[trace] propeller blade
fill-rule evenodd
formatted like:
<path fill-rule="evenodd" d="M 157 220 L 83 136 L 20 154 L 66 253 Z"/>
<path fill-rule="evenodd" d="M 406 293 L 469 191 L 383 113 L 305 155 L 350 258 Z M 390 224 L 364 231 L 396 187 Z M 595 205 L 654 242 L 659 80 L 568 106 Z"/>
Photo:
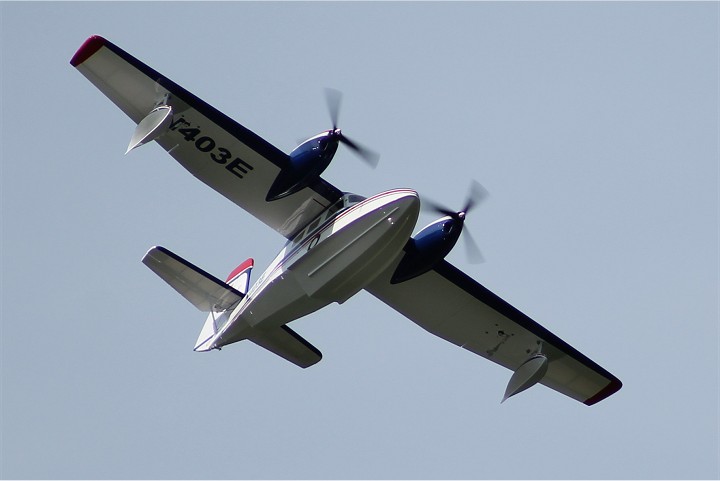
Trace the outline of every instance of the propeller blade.
<path fill-rule="evenodd" d="M 467 199 L 466 204 L 462 212 L 466 213 L 472 209 L 485 199 L 488 197 L 489 193 L 480 183 L 473 179 L 470 186 Z"/>
<path fill-rule="evenodd" d="M 339 140 L 357 153 L 360 157 L 363 160 L 367 163 L 373 168 L 377 167 L 379 160 L 380 155 L 377 153 L 352 141 L 345 136 L 341 134 L 340 138 Z"/>
<path fill-rule="evenodd" d="M 468 260 L 472 263 L 479 263 L 484 262 L 484 257 L 477 243 L 474 239 L 469 230 L 465 229 L 464 223 L 466 219 L 466 214 L 486 198 L 489 196 L 488 191 L 477 181 L 473 180 L 470 186 L 465 206 L 461 211 L 456 212 L 423 196 L 422 200 L 421 209 L 425 211 L 429 211 L 453 218 L 454 219 L 460 221 L 462 228 L 462 234 L 465 238 L 464 241 Z"/>
<path fill-rule="evenodd" d="M 473 236 L 471 235 L 469 230 L 463 228 L 462 235 L 465 236 L 464 242 L 466 250 L 467 257 L 470 262 L 474 264 L 483 263 L 485 260 L 479 247 Z"/>
<path fill-rule="evenodd" d="M 477 181 L 473 180 L 471 183 L 464 208 L 457 212 L 450 209 L 432 200 L 423 195 L 423 203 L 421 208 L 426 211 L 430 211 L 448 216 L 455 217 L 462 213 L 467 213 L 482 202 L 489 196 L 489 192 Z"/>
<path fill-rule="evenodd" d="M 342 134 L 338 127 L 340 109 L 342 101 L 342 93 L 338 90 L 331 88 L 325 88 L 325 96 L 330 117 L 333 125 L 331 135 L 340 142 L 346 145 L 358 155 L 363 160 L 373 168 L 377 166 L 379 159 L 379 154 L 351 140 Z"/>
<path fill-rule="evenodd" d="M 339 113 L 342 100 L 342 93 L 338 90 L 330 88 L 325 88 L 325 93 L 327 105 L 333 127 L 333 131 L 337 129 L 338 123 Z"/>
<path fill-rule="evenodd" d="M 457 213 L 434 201 L 430 199 L 426 196 L 423 196 L 421 200 L 421 210 L 426 212 L 430 212 L 440 214 L 447 216 L 454 217 Z"/>

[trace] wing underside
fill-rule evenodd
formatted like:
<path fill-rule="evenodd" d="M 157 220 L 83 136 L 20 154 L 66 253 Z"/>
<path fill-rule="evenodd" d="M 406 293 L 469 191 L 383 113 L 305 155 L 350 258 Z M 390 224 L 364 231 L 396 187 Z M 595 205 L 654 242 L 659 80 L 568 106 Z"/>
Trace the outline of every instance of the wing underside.
<path fill-rule="evenodd" d="M 257 135 L 102 37 L 94 36 L 88 39 L 71 60 L 72 64 L 138 125 L 157 108 L 169 107 L 171 114 L 155 140 L 184 167 L 200 180 L 286 237 L 290 238 L 343 194 L 338 189 L 321 179 L 293 195 L 271 202 L 265 200 L 270 187 L 281 170 L 289 165 L 289 156 Z"/>
<path fill-rule="evenodd" d="M 420 276 L 399 284 L 390 284 L 389 280 L 396 263 L 367 288 L 369 292 L 426 330 L 452 343 L 515 371 L 529 359 L 540 352 L 548 358 L 548 369 L 540 382 L 550 388 L 588 405 L 594 404 L 616 392 L 622 385 L 618 379 L 564 341 L 456 268 L 443 260 L 436 268 Z"/>

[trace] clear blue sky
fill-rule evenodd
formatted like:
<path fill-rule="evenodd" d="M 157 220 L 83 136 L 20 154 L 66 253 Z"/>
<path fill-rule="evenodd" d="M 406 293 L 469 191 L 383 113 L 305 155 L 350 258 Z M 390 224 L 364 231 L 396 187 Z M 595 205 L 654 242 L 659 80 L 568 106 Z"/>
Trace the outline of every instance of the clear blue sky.
<path fill-rule="evenodd" d="M 718 478 L 718 344 L 718 21 L 719 3 L 25 3 L 1 2 L 1 89 L 2 273 L 0 477 L 17 478 Z M 492 194 L 466 224 L 482 247 L 485 264 L 468 265 L 461 245 L 449 260 L 623 380 L 621 392 L 590 408 L 540 386 L 499 405 L 510 372 L 429 334 L 365 293 L 292 324 L 325 355 L 319 364 L 305 371 L 246 342 L 204 355 L 191 351 L 204 317 L 139 262 L 149 246 L 162 244 L 222 278 L 248 256 L 256 258 L 256 277 L 281 248 L 283 238 L 189 175 L 154 143 L 123 156 L 134 125 L 67 62 L 91 34 L 101 34 L 282 149 L 330 127 L 322 88 L 339 88 L 345 95 L 340 125 L 347 134 L 381 153 L 380 166 L 373 171 L 342 150 L 324 176 L 341 189 L 367 195 L 395 187 L 410 187 L 452 207 L 461 206 L 470 178 L 480 181 Z"/>

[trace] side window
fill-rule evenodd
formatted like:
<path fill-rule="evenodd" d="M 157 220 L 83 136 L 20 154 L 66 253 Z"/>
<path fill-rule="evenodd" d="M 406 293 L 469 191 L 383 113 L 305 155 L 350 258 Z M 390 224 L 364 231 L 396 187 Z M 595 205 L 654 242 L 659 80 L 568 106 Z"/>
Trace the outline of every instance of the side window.
<path fill-rule="evenodd" d="M 320 237 L 320 233 L 318 232 L 319 233 L 315 234 L 308 244 L 307 249 L 307 251 L 309 251 L 313 248 L 319 243 Z"/>
<path fill-rule="evenodd" d="M 308 233 L 311 233 L 319 224 L 322 218 L 322 215 L 311 222 L 306 229 L 307 234 Z"/>
<path fill-rule="evenodd" d="M 295 236 L 293 240 L 293 244 L 297 244 L 298 243 L 304 238 L 307 231 L 307 229 L 303 229 L 302 231 Z"/>

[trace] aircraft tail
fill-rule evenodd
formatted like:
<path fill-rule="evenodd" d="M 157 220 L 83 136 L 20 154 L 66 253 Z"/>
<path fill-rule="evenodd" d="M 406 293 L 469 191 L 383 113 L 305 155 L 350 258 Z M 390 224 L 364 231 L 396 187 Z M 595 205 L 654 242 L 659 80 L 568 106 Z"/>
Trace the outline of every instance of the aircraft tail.
<path fill-rule="evenodd" d="M 232 286 L 225 283 L 165 248 L 160 246 L 155 246 L 149 250 L 143 258 L 142 262 L 202 312 L 223 311 L 235 306 L 244 296 L 243 292 Z"/>
<path fill-rule="evenodd" d="M 149 250 L 141 261 L 200 310 L 209 313 L 195 345 L 195 351 L 206 351 L 211 349 L 213 336 L 224 326 L 233 310 L 248 292 L 251 271 L 254 265 L 253 259 L 248 259 L 231 272 L 226 281 L 222 281 L 165 248 L 160 246 L 155 246 Z M 322 357 L 321 352 L 288 327 L 284 325 L 276 328 L 262 329 L 252 329 L 247 337 L 250 341 L 301 367 L 306 368 L 320 361 Z"/>
<path fill-rule="evenodd" d="M 227 321 L 230 313 L 243 298 L 248 291 L 250 272 L 254 264 L 253 259 L 248 259 L 235 269 L 228 278 L 228 282 L 224 282 L 163 247 L 155 246 L 149 250 L 141 261 L 196 307 L 201 311 L 209 313 L 194 349 L 200 351 L 209 349 L 208 342 L 213 336 Z"/>
<path fill-rule="evenodd" d="M 254 266 L 254 259 L 249 258 L 232 271 L 229 275 L 226 281 L 227 284 L 236 289 L 244 295 L 248 293 L 249 287 L 250 275 L 251 271 Z"/>

